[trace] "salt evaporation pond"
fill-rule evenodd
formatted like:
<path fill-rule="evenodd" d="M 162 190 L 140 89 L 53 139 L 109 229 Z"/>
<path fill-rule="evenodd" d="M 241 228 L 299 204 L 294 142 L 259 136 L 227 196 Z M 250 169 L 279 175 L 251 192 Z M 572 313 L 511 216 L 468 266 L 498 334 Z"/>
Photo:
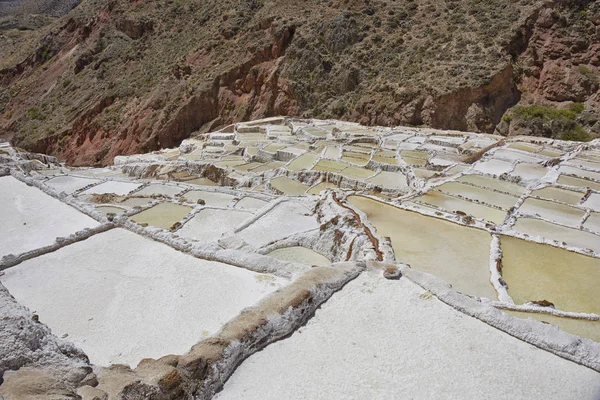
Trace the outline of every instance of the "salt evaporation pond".
<path fill-rule="evenodd" d="M 240 224 L 252 216 L 252 213 L 239 210 L 229 210 L 205 208 L 201 210 L 182 227 L 177 233 L 180 236 L 202 241 L 216 241 L 225 233 L 231 231 Z"/>
<path fill-rule="evenodd" d="M 481 230 L 462 226 L 446 221 L 403 210 L 387 204 L 361 196 L 349 196 L 349 202 L 368 216 L 368 220 L 377 229 L 377 233 L 383 237 L 390 237 L 397 261 L 410 264 L 414 268 L 430 273 L 452 284 L 455 289 L 466 294 L 496 299 L 497 295 L 490 281 L 489 259 L 491 239 L 490 234 Z"/>
<path fill-rule="evenodd" d="M 502 264 L 502 276 L 508 285 L 508 291 L 516 304 L 523 304 L 528 302 L 546 300 L 552 302 L 556 308 L 565 311 L 592 313 L 600 314 L 600 302 L 598 296 L 598 284 L 600 280 L 600 259 L 587 256 L 551 246 L 535 243 L 512 237 L 502 236 L 501 245 L 503 253 Z"/>
<path fill-rule="evenodd" d="M 476 319 L 468 317 L 441 302 L 407 279 L 392 282 L 364 272 L 319 308 L 308 322 L 288 338 L 278 341 L 249 357 L 235 371 L 215 400 L 245 399 L 250 400 L 293 400 L 437 398 L 529 398 L 592 399 L 600 390 L 598 373 L 538 349 Z"/>
<path fill-rule="evenodd" d="M 280 287 L 284 280 L 277 278 L 266 281 L 257 278 L 260 274 L 221 263 L 197 259 L 174 250 L 167 246 L 120 229 L 114 229 L 5 270 L 2 282 L 19 301 L 38 313 L 41 321 L 49 325 L 57 336 L 68 334 L 68 339 L 84 349 L 94 364 L 124 363 L 134 367 L 141 359 L 149 357 L 157 358 L 169 354 L 183 354 L 200 339 L 216 332 L 222 325 L 241 311 Z"/>
<path fill-rule="evenodd" d="M 162 202 L 152 207 L 130 217 L 132 221 L 142 224 L 147 224 L 158 228 L 169 229 L 176 223 L 183 219 L 192 209 L 192 208 L 168 202 Z"/>
<path fill-rule="evenodd" d="M 287 177 L 281 176 L 283 177 L 278 177 L 271 180 L 270 183 L 273 188 L 284 194 L 295 196 L 299 196 L 305 194 L 309 188 L 309 186 Z"/>
<path fill-rule="evenodd" d="M 299 246 L 293 246 L 275 250 L 267 254 L 268 256 L 288 261 L 296 262 L 309 265 L 326 266 L 331 263 L 328 258 L 314 251 L 314 250 Z"/>
<path fill-rule="evenodd" d="M 503 310 L 508 314 L 519 318 L 526 319 L 530 318 L 559 327 L 563 331 L 599 342 L 600 342 L 600 321 L 597 321 L 556 316 L 548 314 L 531 312 L 520 312 L 507 310 Z"/>
<path fill-rule="evenodd" d="M 30 187 L 10 176 L 0 177 L 0 206 L 2 210 L 2 227 L 0 231 L 0 257 L 9 254 L 17 254 L 52 244 L 57 237 L 65 237 L 83 229 L 98 226 L 98 222 L 54 198 L 46 195 L 36 188 Z"/>
<path fill-rule="evenodd" d="M 475 217 L 496 223 L 501 223 L 506 217 L 506 211 L 499 210 L 494 208 L 472 202 L 465 200 L 439 192 L 431 191 L 424 195 L 414 199 L 415 202 L 431 205 L 450 212 L 454 212 L 459 211 Z"/>

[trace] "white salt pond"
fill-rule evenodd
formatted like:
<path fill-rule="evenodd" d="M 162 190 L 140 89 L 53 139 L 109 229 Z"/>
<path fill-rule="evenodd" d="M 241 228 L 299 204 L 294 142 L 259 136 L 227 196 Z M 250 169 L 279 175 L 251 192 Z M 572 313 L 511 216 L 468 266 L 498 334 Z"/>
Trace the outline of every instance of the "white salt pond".
<path fill-rule="evenodd" d="M 46 185 L 51 187 L 58 192 L 64 192 L 70 194 L 88 185 L 93 184 L 100 182 L 100 180 L 96 179 L 77 177 L 66 175 L 62 175 L 53 178 L 45 182 Z"/>
<path fill-rule="evenodd" d="M 596 341 L 596 342 L 600 342 L 600 321 L 595 321 L 589 320 L 560 317 L 548 314 L 531 312 L 519 312 L 506 310 L 502 310 L 510 315 L 524 319 L 532 319 L 544 322 L 558 327 L 566 332 Z"/>
<path fill-rule="evenodd" d="M 200 191 L 191 191 L 186 193 L 183 197 L 186 201 L 190 202 L 195 203 L 199 200 L 203 200 L 206 206 L 210 206 L 225 207 L 229 205 L 235 196 L 229 194 L 216 192 Z"/>
<path fill-rule="evenodd" d="M 180 236 L 194 239 L 202 241 L 216 241 L 225 233 L 231 231 L 240 224 L 252 216 L 252 213 L 238 210 L 228 210 L 205 208 L 201 210 L 180 229 L 176 232 Z"/>
<path fill-rule="evenodd" d="M 277 205 L 266 214 L 238 233 L 238 235 L 248 243 L 255 246 L 262 246 L 271 242 L 305 231 L 318 228 L 318 224 L 315 216 L 310 215 L 311 211 L 301 204 L 296 202 L 287 201 Z"/>
<path fill-rule="evenodd" d="M 476 165 L 474 169 L 483 173 L 495 175 L 500 175 L 504 173 L 510 172 L 513 168 L 512 163 L 494 159 L 489 160 L 481 162 Z"/>
<path fill-rule="evenodd" d="M 525 187 L 509 182 L 489 177 L 478 175 L 466 175 L 459 178 L 458 181 L 472 184 L 478 186 L 491 189 L 510 194 L 514 196 L 518 197 L 525 193 L 527 189 Z"/>
<path fill-rule="evenodd" d="M 565 227 L 542 220 L 533 218 L 518 218 L 513 228 L 517 231 L 532 236 L 538 236 L 559 242 L 565 242 L 567 245 L 584 249 L 590 249 L 600 253 L 600 241 L 597 235 L 577 229 Z"/>
<path fill-rule="evenodd" d="M 180 187 L 160 184 L 152 184 L 143 188 L 134 194 L 142 196 L 146 195 L 149 196 L 155 195 L 159 195 L 174 196 L 178 194 L 184 190 L 184 189 Z"/>
<path fill-rule="evenodd" d="M 548 199 L 553 199 L 570 204 L 574 205 L 578 204 L 583 197 L 584 193 L 549 186 L 544 188 L 532 191 L 531 195 L 540 197 Z"/>
<path fill-rule="evenodd" d="M 95 209 L 106 215 L 111 213 L 114 214 L 119 214 L 125 211 L 127 211 L 123 208 L 111 206 L 99 206 Z"/>
<path fill-rule="evenodd" d="M 114 181 L 108 181 L 98 185 L 81 192 L 81 194 L 105 194 L 112 193 L 118 195 L 126 195 L 132 191 L 140 187 L 142 185 L 139 183 L 128 182 Z"/>
<path fill-rule="evenodd" d="M 400 189 L 407 188 L 408 186 L 406 178 L 402 173 L 398 173 L 386 171 L 382 171 L 371 178 L 367 179 L 368 182 L 373 184 L 382 186 L 391 189 Z"/>
<path fill-rule="evenodd" d="M 268 256 L 287 261 L 297 262 L 308 265 L 325 266 L 331 264 L 330 260 L 326 257 L 308 248 L 300 246 L 293 246 L 275 250 L 267 254 Z"/>
<path fill-rule="evenodd" d="M 47 324 L 58 337 L 68 333 L 67 339 L 81 347 L 95 364 L 124 363 L 134 367 L 142 358 L 157 358 L 169 354 L 183 354 L 194 344 L 214 333 L 244 308 L 252 305 L 287 282 L 279 278 L 262 279 L 263 275 L 222 263 L 202 260 L 178 252 L 169 247 L 120 229 L 114 229 L 5 270 L 2 282 L 20 302 L 38 314 L 42 322 Z"/>
<path fill-rule="evenodd" d="M 458 182 L 448 182 L 436 187 L 436 190 L 450 194 L 455 196 L 459 195 L 469 199 L 474 200 L 496 206 L 506 210 L 515 205 L 519 197 L 516 197 L 496 192 L 490 190 L 467 184 Z"/>
<path fill-rule="evenodd" d="M 596 211 L 600 211 L 600 194 L 592 193 L 586 200 L 583 204 L 584 207 L 587 207 L 592 209 Z"/>
<path fill-rule="evenodd" d="M 581 220 L 585 213 L 584 211 L 573 207 L 549 201 L 532 198 L 527 198 L 518 210 L 520 212 L 538 216 L 544 219 L 573 227 L 579 226 Z"/>
<path fill-rule="evenodd" d="M 257 210 L 265 206 L 267 203 L 266 201 L 258 199 L 251 197 L 244 197 L 236 203 L 234 207 L 238 209 L 249 210 Z"/>
<path fill-rule="evenodd" d="M 431 205 L 450 212 L 463 212 L 474 217 L 497 223 L 501 223 L 506 218 L 506 211 L 501 210 L 462 199 L 439 192 L 435 191 L 431 191 L 414 199 L 415 202 Z"/>
<path fill-rule="evenodd" d="M 83 229 L 98 226 L 98 222 L 54 198 L 35 188 L 30 187 L 10 176 L 0 177 L 0 206 L 2 210 L 2 227 L 0 231 L 0 257 L 9 254 L 17 254 L 52 244 L 57 237 L 65 237 Z"/>
<path fill-rule="evenodd" d="M 296 331 L 288 338 L 274 343 L 246 359 L 235 371 L 214 399 L 279 400 L 309 399 L 316 400 L 346 399 L 509 398 L 542 399 L 595 399 L 600 391 L 600 374 L 592 370 L 538 349 L 473 318 L 467 316 L 442 303 L 405 278 L 395 281 L 386 280 L 369 273 L 363 273 L 320 307 L 305 326 Z"/>

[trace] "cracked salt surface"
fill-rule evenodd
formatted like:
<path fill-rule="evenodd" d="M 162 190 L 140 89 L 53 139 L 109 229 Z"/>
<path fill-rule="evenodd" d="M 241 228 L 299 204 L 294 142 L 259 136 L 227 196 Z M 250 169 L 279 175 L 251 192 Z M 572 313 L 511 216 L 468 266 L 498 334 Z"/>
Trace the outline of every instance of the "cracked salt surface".
<path fill-rule="evenodd" d="M 205 337 L 216 332 L 225 323 L 241 311 L 282 286 L 286 281 L 280 278 L 260 279 L 263 275 L 222 263 L 197 259 L 122 229 L 115 229 L 26 262 L 5 271 L 2 282 L 21 303 L 38 313 L 41 321 L 47 324 L 57 336 L 68 334 L 68 339 L 84 350 L 94 364 L 105 365 L 112 363 L 122 363 L 134 366 L 143 358 L 157 358 L 169 354 L 183 354 L 193 345 Z"/>
<path fill-rule="evenodd" d="M 312 319 L 288 338 L 275 343 L 248 358 L 225 384 L 223 391 L 215 396 L 215 400 L 242 399 L 387 399 L 410 398 L 463 398 L 596 399 L 600 394 L 600 373 L 545 352 L 450 308 L 408 280 L 393 281 L 382 279 L 377 272 L 363 274 L 348 284 L 320 308 Z"/>

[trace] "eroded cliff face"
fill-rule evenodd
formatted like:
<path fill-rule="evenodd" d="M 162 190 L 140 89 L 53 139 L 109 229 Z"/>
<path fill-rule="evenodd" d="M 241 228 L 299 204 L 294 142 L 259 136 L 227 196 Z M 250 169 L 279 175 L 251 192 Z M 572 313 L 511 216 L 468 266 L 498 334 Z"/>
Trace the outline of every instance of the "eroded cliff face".
<path fill-rule="evenodd" d="M 501 118 L 514 105 L 543 101 L 562 108 L 574 101 L 584 102 L 586 111 L 598 105 L 598 2 L 589 2 L 575 7 L 569 2 L 552 3 L 507 1 L 502 4 L 462 1 L 447 5 L 425 0 L 394 4 L 376 1 L 317 4 L 305 2 L 214 1 L 176 4 L 160 0 L 135 4 L 119 0 L 85 2 L 40 34 L 39 40 L 22 45 L 23 60 L 15 64 L 16 52 L 0 66 L 0 135 L 29 150 L 52 154 L 74 165 L 109 164 L 115 155 L 144 152 L 175 146 L 193 132 L 210 130 L 234 122 L 276 115 L 295 115 L 334 118 L 378 125 L 425 125 L 437 128 L 513 134 L 524 131 L 520 125 Z"/>
<path fill-rule="evenodd" d="M 516 72 L 519 78 L 518 88 L 523 95 L 519 105 L 523 107 L 538 106 L 551 110 L 574 110 L 573 122 L 587 131 L 590 139 L 600 135 L 599 111 L 600 107 L 600 3 L 591 1 L 573 2 L 562 1 L 553 3 L 540 9 L 532 18 L 532 22 L 525 27 L 523 36 L 527 39 L 524 48 L 515 58 Z M 560 137 L 560 129 L 539 129 L 520 114 L 532 114 L 509 112 L 498 127 L 500 133 L 509 135 L 524 134 L 539 134 L 544 131 L 545 136 Z"/>

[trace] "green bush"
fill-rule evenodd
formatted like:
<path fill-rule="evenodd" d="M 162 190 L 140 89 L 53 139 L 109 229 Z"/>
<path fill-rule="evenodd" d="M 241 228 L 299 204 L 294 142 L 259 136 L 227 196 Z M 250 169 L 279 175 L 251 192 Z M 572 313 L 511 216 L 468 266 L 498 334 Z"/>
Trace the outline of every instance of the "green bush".
<path fill-rule="evenodd" d="M 550 120 L 563 120 L 574 121 L 578 113 L 571 110 L 562 110 L 544 106 L 535 105 L 533 106 L 519 106 L 515 107 L 514 112 L 516 116 L 523 120 L 533 120 L 537 119 Z"/>
<path fill-rule="evenodd" d="M 577 116 L 583 111 L 584 107 L 583 103 L 572 103 L 569 109 L 563 110 L 539 105 L 529 106 L 516 106 L 513 111 L 513 116 L 518 122 L 522 126 L 530 129 L 532 134 L 536 136 L 540 136 L 558 138 L 565 140 L 580 141 L 591 141 L 591 137 L 576 121 Z"/>
<path fill-rule="evenodd" d="M 570 110 L 576 113 L 576 114 L 580 114 L 584 109 L 584 104 L 580 102 L 575 102 L 570 105 Z"/>
<path fill-rule="evenodd" d="M 580 125 L 576 125 L 571 129 L 563 132 L 560 138 L 563 140 L 579 141 L 584 142 L 590 141 L 592 139 L 589 133 L 584 130 Z"/>

